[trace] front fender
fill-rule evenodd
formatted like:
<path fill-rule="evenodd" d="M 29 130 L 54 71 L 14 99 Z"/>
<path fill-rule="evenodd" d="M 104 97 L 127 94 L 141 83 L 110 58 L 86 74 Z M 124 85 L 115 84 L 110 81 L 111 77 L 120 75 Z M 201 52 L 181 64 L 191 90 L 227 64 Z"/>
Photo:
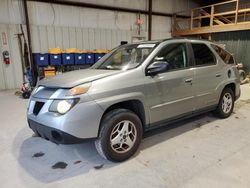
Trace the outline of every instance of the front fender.
<path fill-rule="evenodd" d="M 148 109 L 145 102 L 145 95 L 143 93 L 137 92 L 132 92 L 130 93 L 126 93 L 118 95 L 110 96 L 104 98 L 98 99 L 95 100 L 96 103 L 105 111 L 111 106 L 119 103 L 133 100 L 137 100 L 141 102 L 143 106 L 145 112 L 146 124 L 150 123 L 149 122 L 148 115 Z"/>

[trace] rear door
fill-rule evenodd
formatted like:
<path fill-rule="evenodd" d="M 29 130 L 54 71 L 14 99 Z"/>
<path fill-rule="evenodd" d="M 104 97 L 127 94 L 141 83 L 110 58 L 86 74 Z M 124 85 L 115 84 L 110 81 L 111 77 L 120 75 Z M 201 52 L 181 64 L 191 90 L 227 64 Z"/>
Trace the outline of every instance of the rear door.
<path fill-rule="evenodd" d="M 210 46 L 205 43 L 201 43 L 197 42 L 195 43 L 191 43 L 190 46 L 193 52 L 194 70 L 194 74 L 193 89 L 195 96 L 195 109 L 198 110 L 204 109 L 208 107 L 216 105 L 217 101 L 217 96 L 216 89 L 223 80 L 222 71 L 222 67 L 219 63 L 212 51 Z"/>
<path fill-rule="evenodd" d="M 148 66 L 152 63 L 156 61 L 163 61 L 168 63 L 168 69 L 164 72 L 154 76 L 146 76 L 147 102 L 149 106 L 150 114 L 150 122 L 154 123 L 162 121 L 176 117 L 182 115 L 192 113 L 194 106 L 194 99 L 192 87 L 192 83 L 194 72 L 190 65 L 188 49 L 186 43 L 171 43 L 164 46 L 154 58 Z"/>

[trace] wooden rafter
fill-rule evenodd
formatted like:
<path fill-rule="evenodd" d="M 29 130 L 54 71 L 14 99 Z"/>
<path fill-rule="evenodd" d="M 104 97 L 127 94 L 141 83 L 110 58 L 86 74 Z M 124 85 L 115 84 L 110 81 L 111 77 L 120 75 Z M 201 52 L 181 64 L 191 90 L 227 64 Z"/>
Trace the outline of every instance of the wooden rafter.
<path fill-rule="evenodd" d="M 238 23 L 237 26 L 233 23 L 234 24 L 217 25 L 212 27 L 206 26 L 208 27 L 197 28 L 192 30 L 188 29 L 184 29 L 175 31 L 173 34 L 173 36 L 182 36 L 197 35 L 201 34 L 216 33 L 220 32 L 235 31 L 246 30 L 250 30 L 250 22 L 244 22 L 242 23 Z"/>

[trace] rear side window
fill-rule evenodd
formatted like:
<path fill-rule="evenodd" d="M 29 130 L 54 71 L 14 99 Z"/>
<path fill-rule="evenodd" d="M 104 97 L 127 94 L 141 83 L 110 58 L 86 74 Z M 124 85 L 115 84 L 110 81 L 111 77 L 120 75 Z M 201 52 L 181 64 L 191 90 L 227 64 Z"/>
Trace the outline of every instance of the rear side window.
<path fill-rule="evenodd" d="M 193 51 L 194 55 L 195 61 L 196 66 L 203 66 L 210 65 L 214 65 L 216 64 L 216 60 L 213 53 L 208 47 L 207 45 L 203 44 L 192 44 Z"/>
<path fill-rule="evenodd" d="M 211 45 L 212 47 L 217 53 L 226 64 L 233 64 L 235 63 L 234 60 L 233 56 L 229 53 L 220 47 L 216 45 L 212 44 Z"/>

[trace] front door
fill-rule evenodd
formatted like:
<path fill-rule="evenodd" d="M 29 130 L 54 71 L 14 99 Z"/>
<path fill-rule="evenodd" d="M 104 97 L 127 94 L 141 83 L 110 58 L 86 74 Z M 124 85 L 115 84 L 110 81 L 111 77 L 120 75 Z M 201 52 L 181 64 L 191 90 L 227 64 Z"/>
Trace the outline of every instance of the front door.
<path fill-rule="evenodd" d="M 154 123 L 159 122 L 176 117 L 182 115 L 186 115 L 193 112 L 194 104 L 194 99 L 192 87 L 192 84 L 194 73 L 193 69 L 189 67 L 189 57 L 186 43 L 171 43 L 162 48 L 159 52 L 154 58 L 151 62 L 152 63 L 160 61 L 167 63 L 167 67 L 166 71 L 161 73 L 154 76 L 147 76 L 146 79 L 147 98 L 150 116 L 150 124 Z"/>

